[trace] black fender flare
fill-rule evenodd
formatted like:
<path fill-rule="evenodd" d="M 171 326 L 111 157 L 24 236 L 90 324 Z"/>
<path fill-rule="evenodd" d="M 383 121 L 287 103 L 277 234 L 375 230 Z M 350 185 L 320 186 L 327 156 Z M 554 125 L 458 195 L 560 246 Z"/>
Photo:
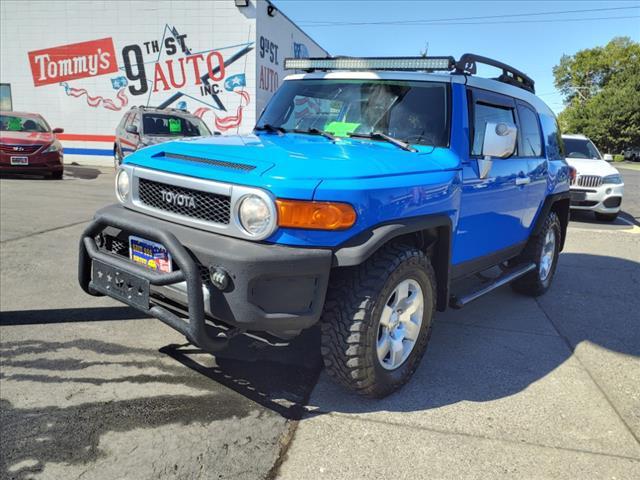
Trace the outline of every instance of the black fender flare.
<path fill-rule="evenodd" d="M 571 196 L 570 191 L 567 191 L 554 194 L 547 196 L 541 208 L 535 224 L 531 232 L 530 236 L 535 236 L 540 232 L 549 213 L 553 209 L 557 210 L 561 223 L 561 231 L 562 235 L 560 249 L 562 251 L 564 247 L 569 219 L 570 201 Z"/>
<path fill-rule="evenodd" d="M 438 234 L 434 253 L 431 260 L 436 274 L 437 286 L 437 310 L 442 311 L 448 306 L 450 275 L 452 239 L 452 223 L 449 216 L 437 214 L 396 220 L 391 223 L 385 223 L 377 225 L 357 235 L 335 248 L 333 252 L 333 267 L 346 267 L 360 265 L 384 245 L 398 237 L 431 229 L 435 229 Z"/>

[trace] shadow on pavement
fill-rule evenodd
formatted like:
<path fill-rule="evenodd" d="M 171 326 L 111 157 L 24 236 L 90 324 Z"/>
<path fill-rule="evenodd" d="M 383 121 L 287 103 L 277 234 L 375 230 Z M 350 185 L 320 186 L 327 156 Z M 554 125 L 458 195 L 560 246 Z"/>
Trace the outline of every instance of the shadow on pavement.
<path fill-rule="evenodd" d="M 214 356 L 187 345 L 168 345 L 159 350 L 177 363 L 160 358 L 151 350 L 96 340 L 49 341 L 27 340 L 1 343 L 0 350 L 2 361 L 1 381 L 25 382 L 25 385 L 70 383 L 91 386 L 126 384 L 152 385 L 155 393 L 159 384 L 180 385 L 201 390 L 203 395 L 152 395 L 142 398 L 40 408 L 20 408 L 3 399 L 0 406 L 1 478 L 25 478 L 48 462 L 84 463 L 95 460 L 101 454 L 98 448 L 100 436 L 110 431 L 124 431 L 172 423 L 206 422 L 221 418 L 244 417 L 259 405 L 287 419 L 298 419 L 305 414 L 320 415 L 327 412 L 416 411 L 431 409 L 464 401 L 485 402 L 517 394 L 561 365 L 581 342 L 587 341 L 616 352 L 640 357 L 640 325 L 636 316 L 640 308 L 637 286 L 640 282 L 640 263 L 611 257 L 568 253 L 562 255 L 555 283 L 547 294 L 532 304 L 506 288 L 491 295 L 477 311 L 474 304 L 461 311 L 438 314 L 428 352 L 414 378 L 404 389 L 380 401 L 359 398 L 337 386 L 313 398 L 317 409 L 307 412 L 306 404 L 321 369 L 318 329 L 307 330 L 287 347 L 271 347 L 246 337 L 234 337 L 228 349 Z M 45 312 L 18 314 L 11 312 L 14 324 L 28 324 L 32 316 L 39 317 Z M 106 309 L 110 320 L 130 317 L 127 307 L 120 310 Z M 37 465 L 24 466 L 17 472 L 9 472 L 9 466 L 34 458 Z M 106 310 L 93 309 L 95 313 L 82 318 L 103 319 Z M 542 323 L 538 306 L 546 313 L 545 325 L 527 325 L 527 321 Z M 89 368 L 108 365 L 108 371 L 100 370 L 84 371 Z M 113 355 L 107 360 L 90 360 L 98 355 Z M 65 313 L 58 312 L 58 321 L 64 321 Z M 83 316 L 72 309 L 67 315 Z M 131 368 L 148 370 L 132 374 Z M 525 309 L 527 304 L 531 310 L 530 320 Z"/>
<path fill-rule="evenodd" d="M 161 349 L 161 351 L 191 369 L 218 383 L 279 414 L 286 419 L 299 420 L 305 412 L 304 407 L 320 373 L 322 362 L 319 352 L 320 343 L 318 330 L 314 328 L 307 331 L 294 340 L 286 347 L 271 347 L 265 344 L 243 336 L 234 337 L 226 350 L 215 355 L 215 365 L 209 366 L 199 360 L 211 356 L 205 352 L 187 345 L 170 345 Z"/>
<path fill-rule="evenodd" d="M 107 454 L 100 449 L 100 438 L 110 432 L 124 432 L 173 424 L 208 424 L 217 420 L 227 420 L 236 423 L 244 419 L 251 423 L 244 427 L 233 427 L 242 435 L 243 428 L 259 442 L 266 434 L 263 427 L 265 410 L 285 419 L 301 419 L 307 400 L 320 372 L 319 341 L 317 330 L 311 329 L 286 347 L 272 348 L 246 337 L 236 337 L 222 355 L 214 356 L 188 345 L 167 345 L 159 350 L 168 357 L 158 356 L 153 350 L 130 347 L 106 341 L 86 339 L 67 341 L 26 340 L 0 343 L 2 363 L 0 382 L 24 382 L 25 388 L 36 388 L 41 392 L 68 392 L 67 401 L 75 391 L 105 388 L 121 393 L 146 388 L 149 393 L 139 398 L 121 400 L 111 394 L 103 401 L 96 400 L 75 405 L 22 408 L 3 398 L 0 403 L 0 478 L 25 479 L 42 470 L 47 463 L 85 464 L 94 463 Z M 196 395 L 164 395 L 162 385 L 186 391 L 201 391 Z M 223 464 L 232 460 L 224 450 L 209 452 Z M 242 446 L 230 444 L 232 439 L 218 438 L 221 443 L 227 442 L 243 456 Z M 276 440 L 281 433 L 267 429 Z M 114 320 L 115 314 L 99 320 Z M 251 434 L 252 425 L 259 430 Z M 59 321 L 65 314 L 58 312 Z"/>
<path fill-rule="evenodd" d="M 586 224 L 595 226 L 601 229 L 611 229 L 630 228 L 633 226 L 626 222 L 631 222 L 632 224 L 640 226 L 640 223 L 630 214 L 622 210 L 614 221 L 605 221 L 597 220 L 593 212 L 585 211 L 572 210 L 570 216 L 570 221 L 574 224 Z"/>
<path fill-rule="evenodd" d="M 192 371 L 157 355 L 153 350 L 130 347 L 98 340 L 49 341 L 25 340 L 1 343 L 0 348 L 2 363 L 0 381 L 24 382 L 25 388 L 36 388 L 45 393 L 51 388 L 42 384 L 67 385 L 65 392 L 71 390 L 62 405 L 20 408 L 4 398 L 0 402 L 0 478 L 25 479 L 42 470 L 47 463 L 84 464 L 91 463 L 109 454 L 99 448 L 100 439 L 104 434 L 154 428 L 171 424 L 207 424 L 220 420 L 238 421 L 255 417 L 257 423 L 263 414 L 251 397 L 263 396 L 273 402 L 289 399 L 292 406 L 305 400 L 314 384 L 319 368 L 305 375 L 305 359 L 292 367 L 280 363 L 265 361 L 270 355 L 262 353 L 244 354 L 249 360 L 220 359 L 220 367 L 211 367 L 211 375 L 195 366 Z M 136 398 L 122 400 L 107 393 L 108 399 L 74 404 L 70 397 L 79 389 L 69 389 L 68 384 L 78 384 L 81 392 L 91 387 L 122 385 L 120 392 L 136 389 Z M 185 394 L 163 394 L 161 385 L 185 386 Z M 182 360 L 194 352 L 175 353 L 176 347 L 168 346 L 167 350 Z M 229 385 L 232 389 L 222 388 L 210 378 L 218 379 L 222 385 Z M 226 452 L 216 451 L 210 455 L 224 456 Z M 148 394 L 140 395 L 141 390 L 147 385 Z M 142 372 L 130 374 L 132 368 Z M 248 392 L 243 396 L 233 391 Z M 240 453 L 242 447 L 233 445 Z M 209 364 L 213 357 L 208 355 Z"/>
<path fill-rule="evenodd" d="M 68 177 L 86 180 L 91 180 L 96 178 L 104 172 L 96 168 L 87 167 L 83 166 L 65 165 L 64 169 L 64 173 L 66 177 Z"/>
<path fill-rule="evenodd" d="M 562 254 L 556 278 L 550 290 L 533 304 L 508 288 L 504 288 L 461 310 L 437 314 L 432 336 L 426 355 L 414 377 L 402 390 L 382 400 L 372 400 L 361 398 L 338 387 L 328 386 L 325 392 L 316 392 L 311 415 L 319 415 L 329 412 L 362 413 L 376 411 L 416 411 L 436 408 L 464 401 L 487 402 L 517 394 L 558 367 L 570 357 L 578 344 L 586 341 L 612 351 L 640 357 L 640 334 L 638 286 L 640 282 L 640 263 L 613 257 L 568 253 Z M 541 325 L 527 324 L 529 320 Z M 547 318 L 541 323 L 541 315 Z"/>
<path fill-rule="evenodd" d="M 0 326 L 17 325 L 27 325 L 61 323 L 127 320 L 141 319 L 148 318 L 142 313 L 130 307 L 124 306 L 112 307 L 76 308 L 59 309 L 8 311 L 0 312 Z"/>
<path fill-rule="evenodd" d="M 105 173 L 99 169 L 95 168 L 77 165 L 72 165 L 64 164 L 64 180 L 57 180 L 59 182 L 65 180 L 74 179 L 92 180 Z M 32 172 L 22 173 L 16 173 L 2 172 L 0 178 L 32 180 L 51 180 L 49 175 L 36 174 Z"/>

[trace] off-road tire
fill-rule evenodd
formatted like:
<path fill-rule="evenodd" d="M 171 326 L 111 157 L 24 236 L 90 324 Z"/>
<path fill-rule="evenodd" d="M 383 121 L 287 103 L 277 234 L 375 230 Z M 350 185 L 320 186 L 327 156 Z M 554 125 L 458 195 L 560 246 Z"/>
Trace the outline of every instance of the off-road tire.
<path fill-rule="evenodd" d="M 618 216 L 618 212 L 611 214 L 605 214 L 601 213 L 595 212 L 594 211 L 596 220 L 600 221 L 611 222 L 615 221 Z"/>
<path fill-rule="evenodd" d="M 329 375 L 340 384 L 362 395 L 375 398 L 382 398 L 397 390 L 406 383 L 415 371 L 425 352 L 429 340 L 435 310 L 436 288 L 435 272 L 428 258 L 423 252 L 413 247 L 401 245 L 390 245 L 383 248 L 361 265 L 335 272 L 331 280 L 321 323 L 321 350 L 325 366 Z M 376 351 L 380 314 L 389 296 L 400 282 L 409 278 L 416 280 L 422 289 L 424 312 L 420 331 L 413 349 L 405 361 L 394 370 L 386 370 L 380 364 Z"/>
<path fill-rule="evenodd" d="M 512 262 L 515 264 L 523 264 L 532 262 L 536 264 L 536 268 L 511 284 L 514 291 L 526 295 L 536 297 L 545 293 L 551 285 L 557 267 L 562 239 L 562 232 L 559 218 L 555 212 L 551 211 L 548 215 L 540 232 L 530 238 L 524 250 L 517 259 Z M 550 272 L 544 281 L 540 279 L 540 258 L 546 235 L 549 229 L 555 229 L 555 248 L 553 260 Z"/>

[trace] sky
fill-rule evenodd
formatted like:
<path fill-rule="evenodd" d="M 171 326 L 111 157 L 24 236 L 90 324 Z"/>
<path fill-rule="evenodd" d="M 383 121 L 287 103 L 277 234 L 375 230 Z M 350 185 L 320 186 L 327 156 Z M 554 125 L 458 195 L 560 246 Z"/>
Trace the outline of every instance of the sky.
<path fill-rule="evenodd" d="M 272 0 L 276 6 L 332 55 L 367 56 L 416 56 L 428 47 L 428 55 L 460 57 L 464 53 L 469 52 L 493 58 L 513 66 L 533 78 L 536 83 L 536 93 L 558 114 L 563 108 L 562 97 L 554 87 L 552 69 L 564 54 L 572 55 L 580 50 L 604 45 L 616 36 L 627 36 L 640 43 L 640 0 L 610 1 L 507 1 L 347 0 Z M 495 73 L 485 69 L 480 74 Z M 489 16 L 495 18 L 469 18 Z"/>

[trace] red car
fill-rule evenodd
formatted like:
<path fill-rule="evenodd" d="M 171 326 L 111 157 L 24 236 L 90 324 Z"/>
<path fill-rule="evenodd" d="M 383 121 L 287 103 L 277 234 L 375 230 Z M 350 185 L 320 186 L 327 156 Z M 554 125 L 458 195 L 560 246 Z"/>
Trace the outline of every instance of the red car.
<path fill-rule="evenodd" d="M 0 173 L 28 173 L 49 175 L 54 179 L 61 179 L 63 175 L 63 148 L 55 135 L 64 131 L 60 128 L 52 129 L 40 114 L 13 112 L 0 112 Z"/>

